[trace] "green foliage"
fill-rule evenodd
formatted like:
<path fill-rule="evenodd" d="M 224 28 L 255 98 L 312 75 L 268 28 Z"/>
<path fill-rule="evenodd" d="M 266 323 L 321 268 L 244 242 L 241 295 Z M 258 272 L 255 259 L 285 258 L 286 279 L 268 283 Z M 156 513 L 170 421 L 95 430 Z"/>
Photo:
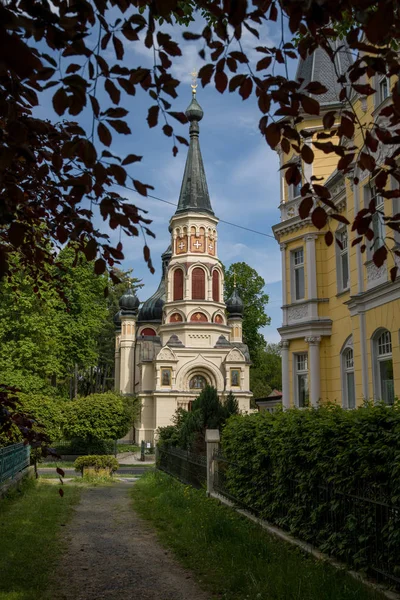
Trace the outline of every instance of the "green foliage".
<path fill-rule="evenodd" d="M 34 600 L 47 597 L 49 582 L 56 569 L 66 544 L 59 533 L 68 521 L 80 497 L 80 490 L 75 486 L 63 486 L 64 495 L 61 499 L 55 486 L 30 480 L 25 482 L 21 489 L 8 498 L 1 500 L 0 538 L 1 542 L 0 596 L 1 600 Z"/>
<path fill-rule="evenodd" d="M 234 273 L 236 276 L 236 284 L 238 293 L 244 304 L 243 325 L 243 340 L 248 346 L 252 362 L 255 358 L 258 350 L 265 348 L 265 340 L 263 335 L 258 331 L 263 327 L 270 323 L 270 319 L 265 312 L 265 307 L 269 300 L 268 295 L 264 293 L 265 281 L 252 267 L 243 262 L 238 262 L 230 265 L 229 269 L 225 270 L 225 299 L 227 299 L 232 295 L 234 287 Z"/>
<path fill-rule="evenodd" d="M 60 439 L 61 435 L 61 426 L 63 418 L 63 409 L 65 405 L 63 401 L 39 394 L 27 394 L 19 393 L 18 397 L 21 402 L 22 407 L 25 412 L 33 416 L 36 421 L 34 427 L 41 431 L 45 431 L 47 435 L 50 439 L 50 443 Z"/>
<path fill-rule="evenodd" d="M 83 473 L 85 468 L 92 468 L 98 471 L 104 469 L 109 469 L 111 473 L 117 471 L 119 467 L 119 464 L 117 460 L 114 456 L 106 455 L 87 455 L 79 457 L 75 460 L 74 465 L 75 470 Z"/>
<path fill-rule="evenodd" d="M 139 410 L 139 400 L 135 398 L 128 398 L 112 392 L 101 394 L 95 394 L 85 397 L 81 397 L 65 404 L 63 430 L 64 437 L 68 440 L 78 439 L 90 442 L 94 440 L 115 440 L 123 437 L 130 429 Z"/>
<path fill-rule="evenodd" d="M 117 452 L 120 453 L 136 453 L 140 451 L 140 447 L 135 444 L 117 444 Z"/>
<path fill-rule="evenodd" d="M 351 411 L 346 411 L 337 406 L 326 406 L 316 410 L 301 410 L 297 409 L 230 418 L 223 431 L 222 446 L 227 459 L 233 463 L 226 473 L 230 493 L 242 504 L 249 507 L 262 517 L 288 530 L 294 535 L 319 547 L 324 551 L 358 568 L 367 568 L 376 533 L 376 505 L 372 503 L 349 501 L 342 505 L 344 493 L 356 498 L 361 496 L 400 506 L 400 407 L 398 402 L 394 408 L 383 405 L 370 405 Z M 392 518 L 382 532 L 383 540 L 387 548 L 389 568 L 398 576 L 398 558 L 400 550 L 400 534 Z M 334 513 L 336 522 L 330 518 Z"/>
<path fill-rule="evenodd" d="M 161 428 L 158 430 L 159 444 L 185 448 L 191 448 L 200 452 L 205 452 L 205 443 L 204 438 L 206 429 L 221 429 L 227 420 L 231 415 L 238 414 L 238 403 L 231 391 L 223 404 L 221 401 L 215 388 L 211 386 L 206 386 L 194 401 L 190 412 L 180 409 L 177 410 L 174 416 L 174 425 Z"/>
<path fill-rule="evenodd" d="M 281 357 L 280 347 L 276 344 L 267 344 L 266 349 L 259 349 L 253 359 L 253 364 L 250 369 L 250 388 L 255 399 L 267 397 L 274 389 L 281 390 L 282 384 Z"/>
<path fill-rule="evenodd" d="M 115 440 L 103 440 L 97 439 L 85 440 L 77 438 L 74 438 L 69 441 L 64 441 L 53 444 L 53 447 L 57 454 L 66 456 L 71 455 L 87 455 L 96 454 L 98 455 L 114 453 L 115 447 Z"/>
<path fill-rule="evenodd" d="M 194 571 L 210 597 L 225 600 L 329 600 L 378 600 L 379 596 L 343 572 L 305 555 L 297 549 L 271 536 L 262 528 L 211 498 L 207 498 L 203 490 L 197 490 L 182 484 L 162 472 L 146 473 L 131 490 L 135 510 L 156 528 L 162 542 L 171 549 L 184 566 Z"/>

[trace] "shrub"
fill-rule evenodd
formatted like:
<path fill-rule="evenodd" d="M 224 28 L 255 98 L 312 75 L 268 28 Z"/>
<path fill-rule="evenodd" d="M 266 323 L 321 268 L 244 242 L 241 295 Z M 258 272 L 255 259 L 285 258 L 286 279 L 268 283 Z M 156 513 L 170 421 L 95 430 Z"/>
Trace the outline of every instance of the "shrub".
<path fill-rule="evenodd" d="M 88 455 L 79 457 L 75 460 L 74 465 L 75 470 L 83 473 L 84 468 L 92 468 L 96 471 L 103 469 L 109 469 L 113 473 L 119 468 L 119 464 L 117 460 L 114 456 L 106 455 Z"/>
<path fill-rule="evenodd" d="M 115 440 L 123 437 L 130 429 L 138 413 L 140 404 L 138 399 L 125 397 L 116 393 L 109 392 L 101 394 L 94 394 L 65 403 L 63 430 L 64 437 L 68 440 L 78 439 L 90 442 L 97 440 Z"/>
<path fill-rule="evenodd" d="M 230 464 L 225 474 L 228 490 L 239 502 L 257 513 L 263 518 L 275 523 L 302 539 L 310 542 L 327 552 L 358 568 L 374 566 L 371 561 L 382 560 L 378 557 L 371 559 L 371 549 L 375 548 L 377 532 L 381 535 L 380 543 L 385 554 L 386 570 L 399 576 L 400 538 L 396 522 L 400 500 L 400 406 L 397 402 L 393 408 L 383 405 L 369 405 L 349 412 L 337 406 L 327 406 L 314 410 L 292 410 L 231 417 L 223 430 L 222 441 L 223 451 Z M 392 506 L 378 524 L 378 518 L 383 505 Z"/>
<path fill-rule="evenodd" d="M 95 455 L 114 454 L 115 448 L 115 440 L 89 440 L 89 441 L 78 439 L 73 439 L 69 441 L 59 441 L 52 445 L 58 455 Z"/>

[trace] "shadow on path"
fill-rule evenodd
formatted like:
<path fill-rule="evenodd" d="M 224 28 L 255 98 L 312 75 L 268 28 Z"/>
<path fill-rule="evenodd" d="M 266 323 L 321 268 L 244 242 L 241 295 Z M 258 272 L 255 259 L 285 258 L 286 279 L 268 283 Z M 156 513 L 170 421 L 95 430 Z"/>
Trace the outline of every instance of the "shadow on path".
<path fill-rule="evenodd" d="M 129 494 L 130 487 L 134 483 L 122 482 L 109 487 L 95 487 L 84 490 L 75 514 L 65 530 L 66 551 L 54 576 L 49 599 L 70 600 L 126 599 L 131 600 L 209 600 L 209 596 L 200 590 L 192 579 L 191 573 L 178 565 L 170 553 L 160 545 L 154 532 L 134 512 Z"/>

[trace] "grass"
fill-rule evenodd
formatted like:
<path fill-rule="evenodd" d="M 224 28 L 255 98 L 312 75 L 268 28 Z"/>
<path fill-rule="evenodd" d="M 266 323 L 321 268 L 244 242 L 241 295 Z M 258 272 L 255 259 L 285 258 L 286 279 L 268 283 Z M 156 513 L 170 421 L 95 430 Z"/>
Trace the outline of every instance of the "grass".
<path fill-rule="evenodd" d="M 117 452 L 120 453 L 126 453 L 130 452 L 135 453 L 140 452 L 140 446 L 132 444 L 117 444 Z"/>
<path fill-rule="evenodd" d="M 360 582 L 356 581 L 344 572 L 313 558 L 288 544 L 274 538 L 255 524 L 214 500 L 206 497 L 205 492 L 183 485 L 164 473 L 154 472 L 144 474 L 132 489 L 133 504 L 138 513 L 152 523 L 158 531 L 161 542 L 172 549 L 182 564 L 192 570 L 200 584 L 212 593 L 214 599 L 225 600 L 374 600 L 382 599 L 381 595 L 369 590 Z"/>
<path fill-rule="evenodd" d="M 36 600 L 43 597 L 46 590 L 51 572 L 55 569 L 63 546 L 60 535 L 62 530 L 80 496 L 80 489 L 74 486 L 64 486 L 64 497 L 60 498 L 57 486 L 30 480 L 25 483 L 19 491 L 14 491 L 6 498 L 0 501 L 0 541 L 1 553 L 0 584 L 0 600 Z"/>

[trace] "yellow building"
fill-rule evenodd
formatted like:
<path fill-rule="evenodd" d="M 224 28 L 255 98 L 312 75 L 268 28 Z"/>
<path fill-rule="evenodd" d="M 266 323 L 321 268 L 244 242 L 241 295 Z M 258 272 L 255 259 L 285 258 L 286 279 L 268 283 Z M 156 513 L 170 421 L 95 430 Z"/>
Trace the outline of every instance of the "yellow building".
<path fill-rule="evenodd" d="M 400 397 L 400 275 L 393 284 L 389 276 L 393 258 L 378 269 L 372 261 L 372 254 L 386 240 L 389 247 L 400 243 L 399 235 L 386 228 L 382 216 L 400 212 L 399 199 L 385 199 L 374 195 L 374 187 L 368 171 L 352 173 L 352 178 L 336 171 L 337 158 L 335 154 L 326 154 L 313 148 L 315 159 L 312 165 L 302 163 L 303 185 L 313 175 L 324 178 L 320 182 L 327 186 L 338 211 L 352 223 L 355 214 L 374 199 L 378 212 L 374 215 L 372 224 L 376 237 L 373 247 L 361 254 L 360 243 L 352 247 L 352 240 L 357 237 L 350 227 L 331 219 L 329 225 L 333 234 L 341 242 L 327 246 L 324 239 L 327 227 L 319 231 L 312 225 L 310 217 L 302 221 L 298 213 L 301 186 L 287 186 L 282 174 L 280 203 L 281 221 L 272 228 L 281 248 L 282 264 L 283 324 L 280 329 L 282 353 L 282 389 L 284 406 L 317 406 L 322 403 L 334 402 L 348 408 L 358 406 L 366 399 L 382 400 L 391 405 L 396 396 Z M 337 119 L 343 106 L 338 101 L 337 77 L 330 61 L 321 48 L 298 66 L 297 78 L 304 78 L 304 86 L 311 81 L 321 81 L 329 90 L 319 98 L 322 114 L 318 117 L 307 117 L 300 127 L 316 134 L 323 129 L 322 118 L 327 111 L 337 110 Z M 377 118 L 381 109 L 390 101 L 390 83 L 386 77 L 377 78 L 372 83 L 377 92 L 369 98 L 354 94 L 352 102 L 359 119 L 365 124 Z M 337 66 L 346 71 L 350 60 L 346 51 L 338 52 Z M 300 158 L 280 153 L 281 165 Z M 362 149 L 361 135 L 356 132 L 353 144 Z M 384 160 L 384 151 L 375 156 L 378 165 Z M 398 189 L 398 183 L 393 179 L 387 187 Z M 389 145 L 388 155 L 394 151 Z"/>

